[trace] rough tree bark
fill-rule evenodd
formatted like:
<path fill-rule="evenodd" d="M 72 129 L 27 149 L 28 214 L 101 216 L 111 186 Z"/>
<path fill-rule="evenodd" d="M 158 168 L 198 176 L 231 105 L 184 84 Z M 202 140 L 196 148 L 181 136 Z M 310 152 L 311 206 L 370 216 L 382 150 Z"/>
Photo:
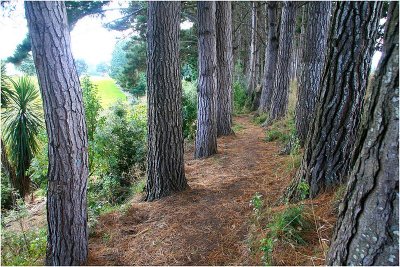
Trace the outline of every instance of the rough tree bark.
<path fill-rule="evenodd" d="M 273 86 L 278 52 L 279 43 L 278 28 L 279 27 L 278 10 L 279 2 L 267 2 L 268 17 L 268 37 L 266 49 L 265 54 L 265 62 L 263 79 L 263 83 L 258 113 L 269 112 L 270 108 L 273 90 Z"/>
<path fill-rule="evenodd" d="M 345 179 L 349 169 L 350 156 L 354 147 L 355 138 L 359 125 L 361 111 L 367 83 L 377 30 L 377 26 L 383 2 L 338 2 L 334 10 L 332 23 L 329 35 L 327 59 L 323 74 L 320 91 L 313 120 L 310 124 L 308 136 L 305 145 L 305 151 L 300 168 L 293 182 L 289 188 L 287 198 L 295 201 L 299 196 L 297 188 L 298 184 L 304 182 L 308 184 L 310 197 L 314 197 L 321 192 L 342 183 Z"/>
<path fill-rule="evenodd" d="M 171 194 L 186 189 L 187 185 L 184 169 L 184 142 L 182 128 L 182 105 L 181 101 L 182 89 L 180 78 L 179 45 L 180 19 L 180 2 L 149 2 L 148 8 L 147 39 L 147 67 L 148 103 L 147 107 L 148 117 L 148 139 L 146 200 L 151 201 Z"/>
<path fill-rule="evenodd" d="M 232 33 L 232 17 L 231 2 L 227 1 L 218 1 L 216 4 L 216 39 L 217 65 L 217 136 L 224 136 L 234 134 L 231 128 L 232 124 L 232 93 L 233 71 Z"/>
<path fill-rule="evenodd" d="M 199 36 L 198 40 L 199 64 L 198 97 L 198 110 L 197 127 L 195 149 L 195 158 L 202 158 L 210 156 L 217 153 L 217 134 L 216 111 L 216 34 L 215 15 L 216 5 L 214 1 L 207 2 L 205 1 L 198 1 L 198 30 Z"/>
<path fill-rule="evenodd" d="M 274 80 L 273 93 L 271 103 L 271 108 L 268 120 L 269 123 L 284 117 L 286 114 L 288 102 L 290 75 L 290 63 L 292 51 L 293 37 L 294 36 L 296 12 L 297 7 L 295 2 L 287 1 L 283 3 L 282 15 L 282 19 L 280 27 L 280 37 L 279 42 L 278 55 Z"/>
<path fill-rule="evenodd" d="M 309 124 L 312 118 L 316 101 L 318 95 L 325 59 L 329 23 L 331 7 L 331 1 L 322 2 L 309 2 L 306 6 L 306 12 L 302 18 L 305 19 L 304 30 L 304 35 L 302 39 L 302 50 L 300 54 L 301 58 L 300 76 L 298 83 L 298 94 L 295 113 L 295 117 L 297 136 L 301 145 L 303 145 L 307 136 Z"/>
<path fill-rule="evenodd" d="M 369 106 L 364 112 L 362 125 L 358 135 L 355 152 L 356 159 L 348 183 L 343 203 L 342 203 L 331 246 L 327 258 L 327 265 L 374 265 L 378 266 L 387 265 L 399 266 L 399 260 L 399 158 L 398 153 L 399 147 L 399 31 L 398 2 L 391 2 L 388 13 L 387 28 L 384 39 L 384 46 L 382 58 L 376 72 L 371 90 Z"/>
<path fill-rule="evenodd" d="M 33 56 L 37 72 L 42 95 L 48 139 L 48 150 L 49 158 L 47 204 L 48 237 L 46 261 L 46 265 L 86 265 L 88 250 L 87 205 L 86 195 L 88 172 L 88 144 L 82 93 L 70 46 L 70 35 L 67 22 L 66 10 L 63 2 L 51 1 L 53 2 L 25 2 L 25 8 L 31 40 Z"/>
<path fill-rule="evenodd" d="M 255 88 L 256 80 L 255 82 L 256 76 L 256 71 L 257 49 L 257 31 L 258 7 L 258 3 L 255 1 L 253 1 L 252 4 L 251 28 L 250 54 L 249 61 L 248 79 L 247 86 L 247 91 L 248 95 L 252 94 Z"/>

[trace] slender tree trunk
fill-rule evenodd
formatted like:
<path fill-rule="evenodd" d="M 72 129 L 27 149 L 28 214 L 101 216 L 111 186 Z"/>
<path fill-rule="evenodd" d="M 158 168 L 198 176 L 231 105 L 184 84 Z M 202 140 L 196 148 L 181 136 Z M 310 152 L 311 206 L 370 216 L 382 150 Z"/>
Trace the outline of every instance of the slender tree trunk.
<path fill-rule="evenodd" d="M 313 115 L 317 96 L 318 96 L 325 59 L 329 22 L 330 18 L 331 2 L 328 1 L 324 2 L 309 2 L 307 5 L 307 12 L 303 18 L 306 17 L 304 29 L 304 35 L 302 45 L 301 60 L 300 58 L 301 66 L 300 71 L 301 73 L 298 82 L 298 97 L 296 107 L 295 116 L 297 135 L 302 146 L 303 145 L 308 133 L 308 128 Z"/>
<path fill-rule="evenodd" d="M 268 2 L 267 6 L 268 12 L 268 37 L 266 49 L 265 54 L 265 62 L 263 79 L 263 83 L 260 101 L 258 112 L 260 113 L 269 112 L 270 108 L 273 90 L 273 85 L 275 74 L 276 64 L 277 60 L 279 43 L 278 32 L 279 23 L 278 14 L 278 2 Z"/>
<path fill-rule="evenodd" d="M 255 89 L 256 83 L 256 71 L 257 49 L 257 32 L 258 4 L 255 0 L 252 3 L 251 31 L 250 51 L 249 68 L 248 74 L 247 91 L 247 92 L 250 97 L 253 93 Z"/>
<path fill-rule="evenodd" d="M 215 15 L 216 5 L 214 1 L 207 2 L 205 1 L 198 1 L 198 10 L 199 38 L 198 42 L 199 58 L 199 71 L 198 94 L 198 113 L 195 152 L 195 158 L 202 158 L 210 156 L 217 153 L 217 142 L 216 97 L 216 32 Z"/>
<path fill-rule="evenodd" d="M 227 1 L 218 1 L 216 4 L 216 40 L 217 62 L 217 136 L 223 136 L 233 134 L 231 127 L 232 125 L 232 94 L 233 64 L 232 41 L 232 17 L 231 2 Z"/>
<path fill-rule="evenodd" d="M 148 115 L 148 143 L 147 166 L 147 193 L 146 200 L 151 201 L 171 194 L 186 189 L 187 185 L 184 168 L 184 144 L 182 128 L 182 105 L 181 101 L 182 89 L 180 77 L 179 46 L 180 18 L 180 2 L 158 2 L 149 2 L 148 8 L 147 39 L 148 37 L 147 54 L 147 67 L 148 103 L 147 107 Z"/>
<path fill-rule="evenodd" d="M 344 182 L 349 169 L 350 156 L 354 147 L 355 138 L 358 130 L 363 100 L 367 86 L 371 60 L 373 54 L 378 22 L 383 2 L 338 2 L 333 13 L 333 19 L 329 37 L 329 47 L 326 64 L 323 74 L 322 81 L 313 120 L 309 127 L 309 131 L 305 146 L 305 151 L 301 166 L 289 190 L 287 198 L 294 200 L 298 198 L 297 185 L 303 181 L 310 186 L 310 196 L 314 197 L 321 192 Z"/>
<path fill-rule="evenodd" d="M 270 123 L 284 117 L 286 114 L 288 102 L 290 75 L 290 64 L 293 40 L 295 27 L 296 9 L 296 3 L 288 1 L 283 3 L 282 16 L 282 20 L 280 28 L 280 36 L 277 62 L 274 80 L 273 92 L 270 113 L 268 121 Z"/>
<path fill-rule="evenodd" d="M 48 237 L 46 265 L 86 265 L 88 250 L 87 205 L 86 195 L 88 171 L 88 144 L 82 93 L 70 46 L 70 34 L 68 28 L 66 12 L 64 2 L 24 2 L 32 46 L 32 50 L 41 90 L 45 114 L 46 127 L 48 136 L 49 154 L 47 205 Z"/>
<path fill-rule="evenodd" d="M 332 243 L 327 258 L 327 265 L 374 265 L 378 266 L 387 265 L 399 266 L 399 158 L 398 153 L 399 147 L 399 31 L 398 2 L 391 2 L 389 7 L 387 25 L 384 41 L 383 55 L 376 72 L 371 90 L 371 96 L 368 108 L 364 111 L 362 125 L 358 135 L 355 152 L 356 159 L 351 172 L 344 199 L 340 211 Z"/>

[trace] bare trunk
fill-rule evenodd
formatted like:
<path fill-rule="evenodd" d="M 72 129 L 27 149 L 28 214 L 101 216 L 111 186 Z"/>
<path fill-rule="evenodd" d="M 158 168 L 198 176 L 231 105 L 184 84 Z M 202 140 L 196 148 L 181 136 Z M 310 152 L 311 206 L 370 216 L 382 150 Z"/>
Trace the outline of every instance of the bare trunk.
<path fill-rule="evenodd" d="M 41 90 L 45 114 L 46 127 L 48 136 L 49 154 L 47 205 L 48 237 L 46 265 L 86 265 L 88 250 L 87 205 L 86 195 L 88 171 L 88 145 L 82 94 L 70 46 L 70 36 L 67 21 L 66 10 L 63 2 L 24 2 L 32 46 L 32 50 Z"/>
<path fill-rule="evenodd" d="M 267 45 L 265 53 L 265 62 L 263 80 L 262 84 L 263 84 L 258 112 L 260 113 L 269 112 L 270 108 L 273 90 L 273 85 L 275 74 L 279 43 L 278 34 L 279 21 L 278 16 L 278 2 L 270 2 L 267 4 L 268 14 L 268 36 Z"/>
<path fill-rule="evenodd" d="M 147 193 L 146 200 L 151 201 L 183 190 L 187 188 L 187 182 L 185 177 L 184 164 L 184 156 L 182 120 L 182 89 L 180 77 L 179 46 L 180 18 L 180 2 L 149 2 L 148 8 L 147 39 L 148 37 L 147 54 L 147 67 L 148 103 L 147 107 L 148 115 L 148 143 L 147 166 L 147 185 L 146 189 Z"/>
<path fill-rule="evenodd" d="M 207 2 L 203 1 L 198 1 L 198 12 L 199 38 L 198 42 L 199 56 L 199 71 L 198 94 L 198 113 L 195 152 L 195 158 L 202 158 L 210 156 L 217 153 L 217 141 L 216 98 L 216 33 L 215 14 L 216 6 L 214 1 Z"/>
<path fill-rule="evenodd" d="M 270 123 L 276 120 L 283 118 L 286 114 L 288 103 L 290 76 L 290 64 L 293 40 L 295 27 L 296 9 L 296 2 L 284 2 L 282 12 L 282 20 L 280 28 L 280 36 L 277 62 L 276 67 L 276 71 L 274 79 L 273 93 L 272 97 L 271 108 L 268 121 Z"/>
<path fill-rule="evenodd" d="M 216 32 L 217 70 L 217 136 L 223 136 L 233 134 L 231 127 L 232 125 L 232 93 L 233 65 L 232 42 L 232 19 L 231 2 L 225 1 L 226 2 L 218 1 L 216 4 Z"/>
<path fill-rule="evenodd" d="M 310 196 L 314 197 L 321 192 L 344 182 L 349 169 L 349 163 L 359 125 L 361 111 L 370 69 L 371 58 L 373 53 L 378 21 L 380 16 L 382 2 L 338 2 L 333 13 L 333 19 L 329 37 L 329 47 L 326 64 L 323 74 L 319 96 L 313 120 L 309 127 L 309 131 L 305 146 L 305 151 L 301 166 L 291 187 L 290 199 L 297 198 L 297 185 L 302 182 L 306 182 L 310 188 Z"/>
<path fill-rule="evenodd" d="M 302 45 L 300 75 L 298 82 L 298 94 L 295 116 L 297 136 L 301 144 L 303 145 L 308 133 L 308 128 L 314 112 L 316 100 L 319 92 L 320 84 L 325 60 L 327 41 L 329 23 L 331 6 L 331 2 L 309 2 L 307 5 L 307 10 L 304 29 L 304 35 Z"/>
<path fill-rule="evenodd" d="M 399 266 L 399 159 L 398 154 L 399 146 L 399 31 L 398 2 L 391 2 L 388 13 L 387 27 L 384 39 L 383 55 L 376 72 L 371 90 L 371 96 L 369 106 L 364 112 L 362 125 L 358 135 L 356 150 L 356 160 L 351 173 L 337 223 L 331 246 L 327 258 L 327 265 L 361 265 L 366 266 L 373 265 L 377 266 L 388 265 Z"/>

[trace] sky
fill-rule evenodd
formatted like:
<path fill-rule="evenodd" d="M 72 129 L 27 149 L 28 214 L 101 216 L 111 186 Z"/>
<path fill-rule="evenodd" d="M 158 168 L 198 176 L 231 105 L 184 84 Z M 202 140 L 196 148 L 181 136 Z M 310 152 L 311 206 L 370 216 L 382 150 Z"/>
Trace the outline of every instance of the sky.
<path fill-rule="evenodd" d="M 96 65 L 102 62 L 110 62 L 114 47 L 119 38 L 121 38 L 127 34 L 126 32 L 110 31 L 102 27 L 102 23 L 111 21 L 121 16 L 120 12 L 114 8 L 127 6 L 128 2 L 124 1 L 113 0 L 105 9 L 114 9 L 104 13 L 105 17 L 88 16 L 78 21 L 71 33 L 71 46 L 73 55 L 75 59 L 84 59 L 90 65 Z M 23 1 L 16 1 L 16 8 L 7 16 L 2 8 L 0 8 L 0 34 L 1 38 L 0 47 L 0 59 L 4 59 L 12 55 L 16 47 L 24 38 L 28 31 L 27 24 L 24 13 L 24 8 Z M 372 62 L 372 68 L 375 69 L 381 56 L 381 52 L 376 52 L 373 57 Z M 191 23 L 185 22 L 180 26 L 183 28 L 191 28 Z"/>

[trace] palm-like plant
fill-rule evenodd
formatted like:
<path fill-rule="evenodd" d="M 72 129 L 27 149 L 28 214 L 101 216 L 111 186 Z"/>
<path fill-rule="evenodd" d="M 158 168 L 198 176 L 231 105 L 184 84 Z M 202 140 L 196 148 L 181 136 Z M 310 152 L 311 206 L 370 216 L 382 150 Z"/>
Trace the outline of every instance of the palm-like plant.
<path fill-rule="evenodd" d="M 13 90 L 6 108 L 2 111 L 4 125 L 3 132 L 6 142 L 10 149 L 10 159 L 14 162 L 16 169 L 16 184 L 14 185 L 23 198 L 29 192 L 30 180 L 26 173 L 30 165 L 31 161 L 38 149 L 38 141 L 37 137 L 43 125 L 42 117 L 42 108 L 40 104 L 40 100 L 39 93 L 35 85 L 29 77 L 23 76 L 16 81 L 10 80 L 13 86 Z"/>

